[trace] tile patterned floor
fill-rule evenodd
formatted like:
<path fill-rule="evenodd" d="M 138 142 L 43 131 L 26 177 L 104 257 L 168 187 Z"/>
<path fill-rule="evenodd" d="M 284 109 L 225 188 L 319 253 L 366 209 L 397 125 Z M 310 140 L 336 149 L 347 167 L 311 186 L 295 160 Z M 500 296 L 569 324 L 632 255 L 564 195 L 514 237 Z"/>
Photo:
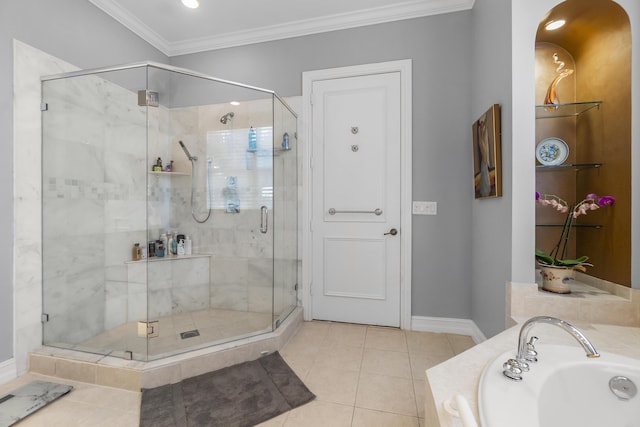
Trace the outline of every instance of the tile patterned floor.
<path fill-rule="evenodd" d="M 303 323 L 299 331 L 281 351 L 283 357 L 317 397 L 314 401 L 264 423 L 260 427 L 324 426 L 369 427 L 385 426 L 402 427 L 424 427 L 424 370 L 472 347 L 474 342 L 467 336 L 406 331 L 380 327 L 315 321 Z M 16 425 L 22 427 L 138 426 L 140 393 L 68 381 L 63 381 L 76 387 L 74 391 Z M 0 396 L 34 379 L 60 381 L 43 375 L 28 374 L 0 387 Z"/>

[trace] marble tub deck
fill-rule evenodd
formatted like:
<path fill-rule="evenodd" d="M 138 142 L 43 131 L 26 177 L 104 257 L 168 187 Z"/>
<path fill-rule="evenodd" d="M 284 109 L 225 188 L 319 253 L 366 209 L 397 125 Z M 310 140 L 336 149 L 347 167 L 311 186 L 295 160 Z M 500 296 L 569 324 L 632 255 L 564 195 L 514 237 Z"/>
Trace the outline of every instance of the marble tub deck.
<path fill-rule="evenodd" d="M 572 294 L 560 295 L 542 291 L 539 284 L 511 283 L 507 284 L 507 324 L 510 328 L 475 346 L 471 349 L 426 371 L 425 423 L 431 427 L 451 427 L 459 425 L 460 420 L 452 417 L 444 408 L 443 403 L 460 393 L 467 400 L 477 420 L 479 420 L 478 397 L 478 387 L 484 367 L 504 352 L 516 350 L 521 323 L 532 317 L 544 315 L 556 317 L 568 321 L 580 329 L 595 346 L 597 350 L 640 359 L 640 290 L 628 288 L 579 274 L 571 284 Z M 532 330 L 542 343 L 578 346 L 573 337 L 554 325 L 539 324 Z"/>
<path fill-rule="evenodd" d="M 477 420 L 479 420 L 478 398 L 477 394 L 482 372 L 487 364 L 506 351 L 516 350 L 520 325 L 518 324 L 502 333 L 443 363 L 427 370 L 425 415 L 427 425 L 431 427 L 454 427 L 459 421 L 450 416 L 444 408 L 443 403 L 457 394 L 462 394 L 468 402 Z M 640 359 L 640 349 L 637 344 L 640 340 L 640 328 L 633 327 L 572 322 L 576 326 L 581 329 L 599 351 L 604 351 L 638 359 Z M 571 346 L 578 346 L 574 338 L 559 328 L 543 324 L 535 326 L 535 335 L 540 338 L 539 343 L 560 344 Z"/>

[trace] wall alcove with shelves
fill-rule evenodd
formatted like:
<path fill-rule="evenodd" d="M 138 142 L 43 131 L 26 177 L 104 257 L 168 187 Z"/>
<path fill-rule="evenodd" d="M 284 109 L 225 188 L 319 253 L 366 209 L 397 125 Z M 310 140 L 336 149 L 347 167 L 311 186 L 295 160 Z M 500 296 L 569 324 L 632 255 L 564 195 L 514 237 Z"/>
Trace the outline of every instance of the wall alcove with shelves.
<path fill-rule="evenodd" d="M 551 10 L 538 29 L 535 48 L 536 78 L 536 134 L 533 159 L 536 163 L 536 191 L 561 197 L 571 205 L 580 201 L 589 193 L 614 196 L 616 200 L 614 207 L 606 207 L 579 217 L 570 237 L 568 257 L 587 255 L 595 266 L 588 269 L 587 274 L 622 285 L 631 286 L 631 90 L 631 40 L 628 16 L 616 3 L 609 0 L 567 0 Z M 560 237 L 564 216 L 550 208 L 536 205 L 536 247 L 544 251 L 551 250 Z M 560 16 L 567 20 L 565 27 L 555 31 L 545 31 L 544 24 Z M 551 106 L 548 101 L 551 82 L 565 70 L 571 70 L 554 86 L 556 98 Z M 557 153 L 539 147 L 546 140 L 559 147 L 560 157 L 554 163 L 551 159 Z"/>
<path fill-rule="evenodd" d="M 588 101 L 559 104 L 544 104 L 536 105 L 536 159 L 536 189 L 544 194 L 554 194 L 571 204 L 580 200 L 581 195 L 578 190 L 585 174 L 596 173 L 603 164 L 594 153 L 594 149 L 581 144 L 578 137 L 580 127 L 587 126 L 593 129 L 603 125 L 599 115 L 602 101 Z M 538 209 L 536 221 L 536 246 L 547 251 L 556 244 L 565 218 L 552 209 Z M 578 258 L 576 245 L 579 234 L 584 234 L 586 229 L 600 230 L 604 227 L 602 223 L 584 223 L 576 221 L 570 241 L 568 258 Z M 603 142 L 591 140 L 590 144 L 600 144 Z M 555 136 L 561 134 L 563 138 Z M 580 153 L 583 149 L 586 153 Z"/>

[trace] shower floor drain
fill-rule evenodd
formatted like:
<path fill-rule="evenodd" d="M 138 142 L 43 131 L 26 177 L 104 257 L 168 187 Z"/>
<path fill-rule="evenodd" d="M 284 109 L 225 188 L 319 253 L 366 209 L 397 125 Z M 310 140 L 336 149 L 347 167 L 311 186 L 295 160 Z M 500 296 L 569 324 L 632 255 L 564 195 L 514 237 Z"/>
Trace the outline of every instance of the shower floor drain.
<path fill-rule="evenodd" d="M 198 329 L 194 330 L 182 332 L 180 334 L 181 339 L 185 339 L 195 337 L 200 335 Z"/>

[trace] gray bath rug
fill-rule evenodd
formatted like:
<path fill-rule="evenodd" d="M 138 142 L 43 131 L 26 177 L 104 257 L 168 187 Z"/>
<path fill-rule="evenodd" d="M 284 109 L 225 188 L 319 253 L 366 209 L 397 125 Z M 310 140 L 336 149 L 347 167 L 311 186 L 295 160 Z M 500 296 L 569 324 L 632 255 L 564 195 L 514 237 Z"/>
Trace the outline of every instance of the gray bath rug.
<path fill-rule="evenodd" d="M 246 427 L 253 426 L 315 399 L 315 397 L 277 352 L 253 361 L 243 363 L 184 380 L 180 383 L 142 390 L 141 427 Z"/>
<path fill-rule="evenodd" d="M 13 425 L 26 417 L 71 391 L 74 387 L 67 385 L 41 381 L 33 381 L 0 398 L 0 427 L 5 427 Z"/>

